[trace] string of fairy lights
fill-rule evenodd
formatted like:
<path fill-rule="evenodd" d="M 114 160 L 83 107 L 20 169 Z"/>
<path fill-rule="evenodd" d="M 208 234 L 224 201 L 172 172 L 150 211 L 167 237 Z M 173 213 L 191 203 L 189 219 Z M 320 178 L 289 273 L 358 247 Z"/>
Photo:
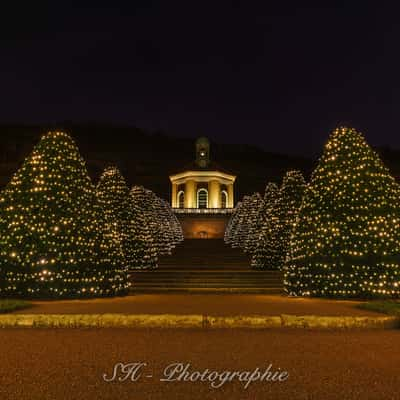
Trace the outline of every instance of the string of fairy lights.
<path fill-rule="evenodd" d="M 225 241 L 235 247 L 245 248 L 245 243 L 256 241 L 251 250 L 251 265 L 255 268 L 283 269 L 285 290 L 289 295 L 339 297 L 399 297 L 400 290 L 400 187 L 378 156 L 366 142 L 362 134 L 350 128 L 342 127 L 335 130 L 330 137 L 317 167 L 312 174 L 310 182 L 306 185 L 300 173 L 294 172 L 288 173 L 277 195 L 268 201 L 268 185 L 263 206 L 258 209 L 258 237 L 242 235 L 248 228 L 239 229 L 238 225 L 254 224 L 254 214 L 250 212 L 252 196 L 245 196 L 235 209 L 226 229 Z"/>
<path fill-rule="evenodd" d="M 115 167 L 106 168 L 95 188 L 88 174 L 86 166 L 73 139 L 62 131 L 46 133 L 0 195 L 0 296 L 74 297 L 119 295 L 127 293 L 130 286 L 129 269 L 156 269 L 159 256 L 169 254 L 183 238 L 181 227 L 169 204 L 141 186 L 128 187 L 120 171 Z M 263 197 L 257 193 L 245 197 L 237 205 L 228 224 L 224 239 L 233 247 L 239 247 L 249 254 L 253 268 L 283 269 L 285 290 L 293 296 L 361 297 L 400 296 L 400 187 L 378 156 L 366 142 L 362 134 L 350 128 L 341 127 L 333 131 L 307 186 L 299 171 L 288 171 L 279 189 L 275 184 L 268 184 Z"/>
<path fill-rule="evenodd" d="M 299 295 L 346 297 L 370 296 L 398 296 L 400 292 L 400 272 L 398 263 L 400 251 L 400 188 L 378 156 L 366 142 L 363 136 L 353 129 L 342 127 L 334 131 L 325 147 L 324 152 L 306 190 L 292 239 L 285 274 L 285 283 L 288 293 Z"/>
<path fill-rule="evenodd" d="M 303 175 L 298 171 L 288 171 L 283 180 L 280 190 L 272 200 L 273 202 L 269 210 L 268 217 L 257 240 L 257 244 L 251 258 L 251 264 L 254 268 L 263 269 L 283 269 L 286 257 L 290 244 L 290 238 L 296 219 L 298 210 L 301 204 L 305 187 L 305 181 Z"/>
<path fill-rule="evenodd" d="M 0 195 L 0 296 L 74 297 L 119 295 L 127 293 L 130 286 L 128 268 L 155 267 L 157 263 L 145 264 L 132 249 L 143 239 L 138 232 L 141 225 L 155 224 L 151 221 L 130 217 L 143 214 L 140 204 L 135 203 L 121 173 L 114 167 L 105 170 L 96 189 L 89 177 L 86 166 L 73 139 L 64 132 L 49 132 L 43 136 Z M 172 246 L 182 239 L 180 227 L 170 207 L 152 194 L 153 203 L 149 203 L 147 207 L 156 207 L 152 216 L 164 230 L 171 229 L 172 233 L 166 235 Z"/>
<path fill-rule="evenodd" d="M 249 254 L 252 267 L 258 269 L 282 269 L 289 244 L 290 236 L 295 220 L 297 211 L 300 206 L 305 186 L 305 179 L 299 171 L 289 171 L 284 178 L 280 188 L 274 183 L 268 183 L 263 198 L 257 192 L 251 196 L 245 196 L 239 207 L 236 207 L 228 224 L 225 237 L 225 242 L 230 244 L 234 247 L 239 247 Z"/>

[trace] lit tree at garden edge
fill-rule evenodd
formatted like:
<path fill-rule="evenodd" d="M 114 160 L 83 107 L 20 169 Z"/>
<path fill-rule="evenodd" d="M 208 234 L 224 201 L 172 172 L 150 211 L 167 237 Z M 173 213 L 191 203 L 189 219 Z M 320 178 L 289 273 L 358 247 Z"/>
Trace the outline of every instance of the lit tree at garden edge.
<path fill-rule="evenodd" d="M 272 190 L 270 194 L 270 208 L 266 210 L 268 211 L 256 242 L 256 246 L 251 261 L 252 267 L 266 269 L 282 269 L 289 249 L 291 235 L 302 200 L 305 186 L 305 181 L 301 171 L 287 171 L 278 194 Z"/>
<path fill-rule="evenodd" d="M 124 178 L 118 168 L 114 166 L 110 166 L 105 169 L 99 180 L 96 190 L 97 197 L 99 202 L 102 207 L 105 217 L 105 221 L 109 230 L 118 244 L 121 248 L 123 263 L 124 266 L 128 265 L 129 261 L 127 261 L 132 252 L 131 245 L 133 239 L 129 238 L 129 224 L 132 217 L 129 205 L 129 189 Z"/>
<path fill-rule="evenodd" d="M 353 129 L 342 127 L 333 132 L 325 148 L 324 152 L 307 188 L 291 241 L 291 248 L 285 268 L 285 288 L 289 294 L 306 296 L 361 297 L 398 296 L 400 292 L 400 191 L 398 185 L 378 156 L 369 146 L 362 135 Z"/>
<path fill-rule="evenodd" d="M 146 204 L 148 199 L 146 189 L 141 186 L 134 186 L 130 191 L 130 209 L 132 213 L 132 217 L 129 229 L 129 237 L 132 241 L 132 251 L 130 259 L 129 268 L 134 269 L 152 269 L 157 267 L 158 259 L 158 251 L 159 247 L 156 240 L 153 236 L 155 223 L 150 219 L 154 216 L 149 210 L 149 205 Z"/>
<path fill-rule="evenodd" d="M 0 296 L 6 296 L 75 297 L 112 295 L 125 293 L 129 285 L 125 274 L 120 267 L 120 255 L 118 246 L 104 223 L 104 215 L 97 201 L 94 187 L 88 175 L 85 164 L 74 142 L 67 134 L 59 132 L 50 132 L 44 136 L 1 194 L 0 199 Z"/>

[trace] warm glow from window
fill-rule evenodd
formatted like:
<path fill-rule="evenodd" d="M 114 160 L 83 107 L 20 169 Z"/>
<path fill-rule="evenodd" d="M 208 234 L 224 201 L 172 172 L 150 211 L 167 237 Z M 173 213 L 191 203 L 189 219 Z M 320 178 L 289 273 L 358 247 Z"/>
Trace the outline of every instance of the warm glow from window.
<path fill-rule="evenodd" d="M 221 208 L 226 208 L 228 203 L 228 193 L 224 190 L 222 190 L 221 193 Z"/>
<path fill-rule="evenodd" d="M 184 208 L 184 191 L 179 191 L 177 195 L 177 200 L 179 201 L 177 201 L 179 209 L 180 208 Z"/>
<path fill-rule="evenodd" d="M 201 188 L 203 189 L 199 189 L 197 193 L 197 198 L 198 208 L 203 209 L 208 208 L 208 193 L 207 189 Z"/>

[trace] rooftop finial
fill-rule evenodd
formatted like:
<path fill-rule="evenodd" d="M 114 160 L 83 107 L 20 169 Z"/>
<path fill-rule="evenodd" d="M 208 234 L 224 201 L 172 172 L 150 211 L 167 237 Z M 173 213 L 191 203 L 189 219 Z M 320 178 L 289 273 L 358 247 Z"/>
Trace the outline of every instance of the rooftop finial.
<path fill-rule="evenodd" d="M 205 137 L 201 137 L 196 140 L 196 163 L 199 167 L 204 168 L 208 167 L 208 166 L 210 162 L 210 145 L 209 140 Z"/>

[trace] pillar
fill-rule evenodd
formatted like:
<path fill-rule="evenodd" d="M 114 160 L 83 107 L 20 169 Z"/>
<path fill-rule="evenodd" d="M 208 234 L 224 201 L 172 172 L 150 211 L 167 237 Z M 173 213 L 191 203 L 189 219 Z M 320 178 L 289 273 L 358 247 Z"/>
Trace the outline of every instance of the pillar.
<path fill-rule="evenodd" d="M 171 202 L 172 208 L 177 208 L 179 206 L 177 202 L 177 185 L 176 183 L 172 183 L 172 187 Z"/>
<path fill-rule="evenodd" d="M 208 207 L 211 208 L 220 208 L 221 206 L 221 201 L 220 184 L 218 180 L 211 180 L 209 183 L 209 194 L 208 192 L 209 198 Z"/>
<path fill-rule="evenodd" d="M 234 196 L 233 183 L 227 185 L 228 201 L 227 207 L 229 208 L 233 208 L 234 206 Z"/>
<path fill-rule="evenodd" d="M 197 207 L 196 194 L 196 182 L 191 179 L 186 181 L 185 186 L 185 208 L 195 208 Z"/>

